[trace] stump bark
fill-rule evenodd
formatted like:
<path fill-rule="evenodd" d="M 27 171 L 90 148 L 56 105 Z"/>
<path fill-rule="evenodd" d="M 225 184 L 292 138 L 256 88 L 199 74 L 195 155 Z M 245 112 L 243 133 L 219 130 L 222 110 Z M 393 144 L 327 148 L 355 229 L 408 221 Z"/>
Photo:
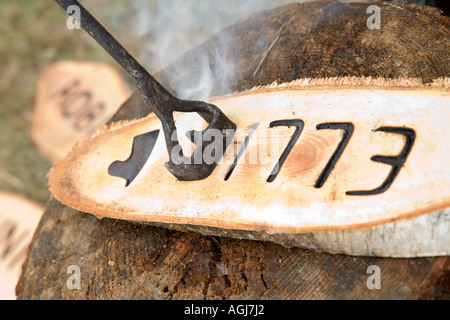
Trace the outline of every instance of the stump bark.
<path fill-rule="evenodd" d="M 332 255 L 295 248 L 288 248 L 268 242 L 245 240 L 214 236 L 207 236 L 185 230 L 174 230 L 105 218 L 101 220 L 63 205 L 54 199 L 50 199 L 46 211 L 36 232 L 16 290 L 19 299 L 446 299 L 450 298 L 450 257 L 407 259 L 394 259 Z M 368 3 L 343 4 L 332 0 L 304 4 L 294 4 L 259 13 L 232 25 L 213 37 L 204 44 L 188 52 L 156 76 L 166 87 L 179 96 L 189 97 L 198 82 L 206 64 L 214 82 L 210 94 L 219 95 L 277 82 L 286 82 L 301 78 L 318 78 L 338 76 L 357 76 L 395 78 L 412 77 L 428 82 L 450 74 L 449 51 L 450 19 L 433 8 L 402 4 L 379 3 L 382 21 L 380 30 L 366 28 Z M 148 113 L 140 97 L 135 93 L 122 107 L 111 121 L 139 118 Z M 379 266 L 381 274 L 381 289 L 368 289 L 367 282 L 369 277 L 368 268 L 373 265 Z M 79 266 L 81 278 L 79 289 L 72 290 L 67 286 L 68 266 Z"/>

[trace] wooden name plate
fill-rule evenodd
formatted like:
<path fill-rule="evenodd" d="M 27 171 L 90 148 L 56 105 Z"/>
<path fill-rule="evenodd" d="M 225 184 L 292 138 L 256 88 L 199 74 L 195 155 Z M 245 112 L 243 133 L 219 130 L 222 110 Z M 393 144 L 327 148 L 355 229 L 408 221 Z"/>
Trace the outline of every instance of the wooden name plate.
<path fill-rule="evenodd" d="M 426 86 L 415 80 L 378 80 L 359 78 L 300 80 L 291 83 L 271 86 L 211 99 L 238 127 L 234 139 L 212 174 L 204 180 L 187 182 L 176 180 L 164 166 L 168 156 L 160 123 L 154 115 L 136 121 L 114 124 L 101 130 L 93 137 L 80 141 L 66 157 L 54 166 L 49 175 L 49 186 L 55 197 L 67 205 L 100 217 L 109 217 L 150 223 L 176 228 L 182 225 L 202 233 L 273 241 L 289 246 L 298 246 L 331 252 L 359 255 L 407 256 L 448 255 L 450 250 L 450 175 L 449 171 L 450 143 L 448 124 L 450 117 L 450 99 L 447 78 Z M 199 116 L 192 114 L 178 114 L 176 118 L 179 138 L 192 129 L 202 129 Z M 188 156 L 191 143 L 185 138 L 183 150 Z"/>
<path fill-rule="evenodd" d="M 93 61 L 76 61 L 68 60 L 55 63 L 45 69 L 40 75 L 36 84 L 36 93 L 34 111 L 31 126 L 31 136 L 37 147 L 46 157 L 53 161 L 58 161 L 66 154 L 80 137 L 90 136 L 96 129 L 104 125 L 114 114 L 120 106 L 130 95 L 130 90 L 119 73 L 113 68 L 107 64 Z"/>
<path fill-rule="evenodd" d="M 29 246 L 36 228 L 44 211 L 43 207 L 18 195 L 8 193 L 4 192 L 0 192 L 0 300 L 12 300 L 16 299 L 15 288 L 21 272 L 23 263 L 27 255 Z"/>

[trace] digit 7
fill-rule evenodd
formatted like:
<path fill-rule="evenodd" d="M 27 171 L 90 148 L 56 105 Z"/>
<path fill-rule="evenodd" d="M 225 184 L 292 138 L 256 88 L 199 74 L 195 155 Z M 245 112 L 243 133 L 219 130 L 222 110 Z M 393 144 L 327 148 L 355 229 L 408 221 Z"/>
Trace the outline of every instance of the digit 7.
<path fill-rule="evenodd" d="M 316 182 L 315 188 L 321 188 L 325 182 L 341 156 L 351 137 L 354 131 L 354 127 L 352 123 L 324 123 L 317 125 L 316 130 L 329 129 L 339 129 L 344 130 L 343 138 Z M 282 166 L 302 132 L 305 123 L 301 120 L 281 120 L 279 121 L 275 121 L 270 124 L 270 127 L 281 126 L 288 126 L 295 125 L 297 128 L 288 145 L 281 156 L 280 159 L 267 180 L 267 182 L 272 182 L 274 181 Z"/>
<path fill-rule="evenodd" d="M 282 155 L 281 155 L 279 160 L 273 169 L 270 175 L 266 181 L 270 183 L 273 182 L 276 178 L 280 170 L 286 159 L 290 153 L 293 147 L 299 138 L 303 130 L 304 126 L 304 122 L 299 119 L 294 119 L 290 120 L 280 120 L 271 122 L 269 126 L 271 128 L 279 126 L 295 126 L 296 129 Z"/>
<path fill-rule="evenodd" d="M 348 143 L 354 131 L 354 125 L 351 123 L 324 123 L 317 125 L 316 130 L 329 129 L 339 129 L 344 130 L 344 134 L 342 139 L 323 171 L 316 182 L 314 188 L 320 188 L 323 186 L 331 172 L 340 158 Z"/>

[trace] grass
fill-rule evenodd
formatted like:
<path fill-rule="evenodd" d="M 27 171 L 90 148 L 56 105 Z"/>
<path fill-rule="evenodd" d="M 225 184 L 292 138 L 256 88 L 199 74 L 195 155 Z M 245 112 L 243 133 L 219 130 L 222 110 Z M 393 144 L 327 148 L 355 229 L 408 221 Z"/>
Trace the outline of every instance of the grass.
<path fill-rule="evenodd" d="M 20 194 L 45 205 L 50 195 L 47 186 L 47 174 L 52 164 L 36 150 L 30 137 L 29 128 L 33 107 L 35 81 L 40 72 L 47 66 L 56 61 L 63 59 L 91 59 L 103 61 L 111 61 L 108 55 L 82 31 L 68 30 L 66 26 L 66 17 L 64 13 L 53 1 L 45 0 L 0 1 L 0 138 L 0 191 L 8 191 Z"/>

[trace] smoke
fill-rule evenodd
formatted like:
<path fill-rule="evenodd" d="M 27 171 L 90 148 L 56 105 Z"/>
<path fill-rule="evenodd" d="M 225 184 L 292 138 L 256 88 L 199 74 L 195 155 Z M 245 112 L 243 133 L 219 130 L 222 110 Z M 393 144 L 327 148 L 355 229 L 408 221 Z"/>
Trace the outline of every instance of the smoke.
<path fill-rule="evenodd" d="M 137 56 L 140 62 L 152 73 L 163 69 L 182 54 L 204 42 L 224 28 L 232 23 L 253 13 L 293 2 L 289 0 L 229 0 L 225 1 L 217 0 L 131 0 L 135 14 L 132 23 L 133 36 L 139 42 Z M 204 99 L 210 96 L 215 86 L 225 86 L 231 82 L 234 73 L 223 56 L 226 48 L 216 48 L 214 57 L 210 57 L 206 53 L 200 57 L 202 67 L 194 76 L 196 81 L 177 85 L 175 89 L 177 96 L 184 99 Z M 215 83 L 214 74 L 221 74 L 221 84 Z M 214 59 L 213 64 L 209 59 Z"/>

